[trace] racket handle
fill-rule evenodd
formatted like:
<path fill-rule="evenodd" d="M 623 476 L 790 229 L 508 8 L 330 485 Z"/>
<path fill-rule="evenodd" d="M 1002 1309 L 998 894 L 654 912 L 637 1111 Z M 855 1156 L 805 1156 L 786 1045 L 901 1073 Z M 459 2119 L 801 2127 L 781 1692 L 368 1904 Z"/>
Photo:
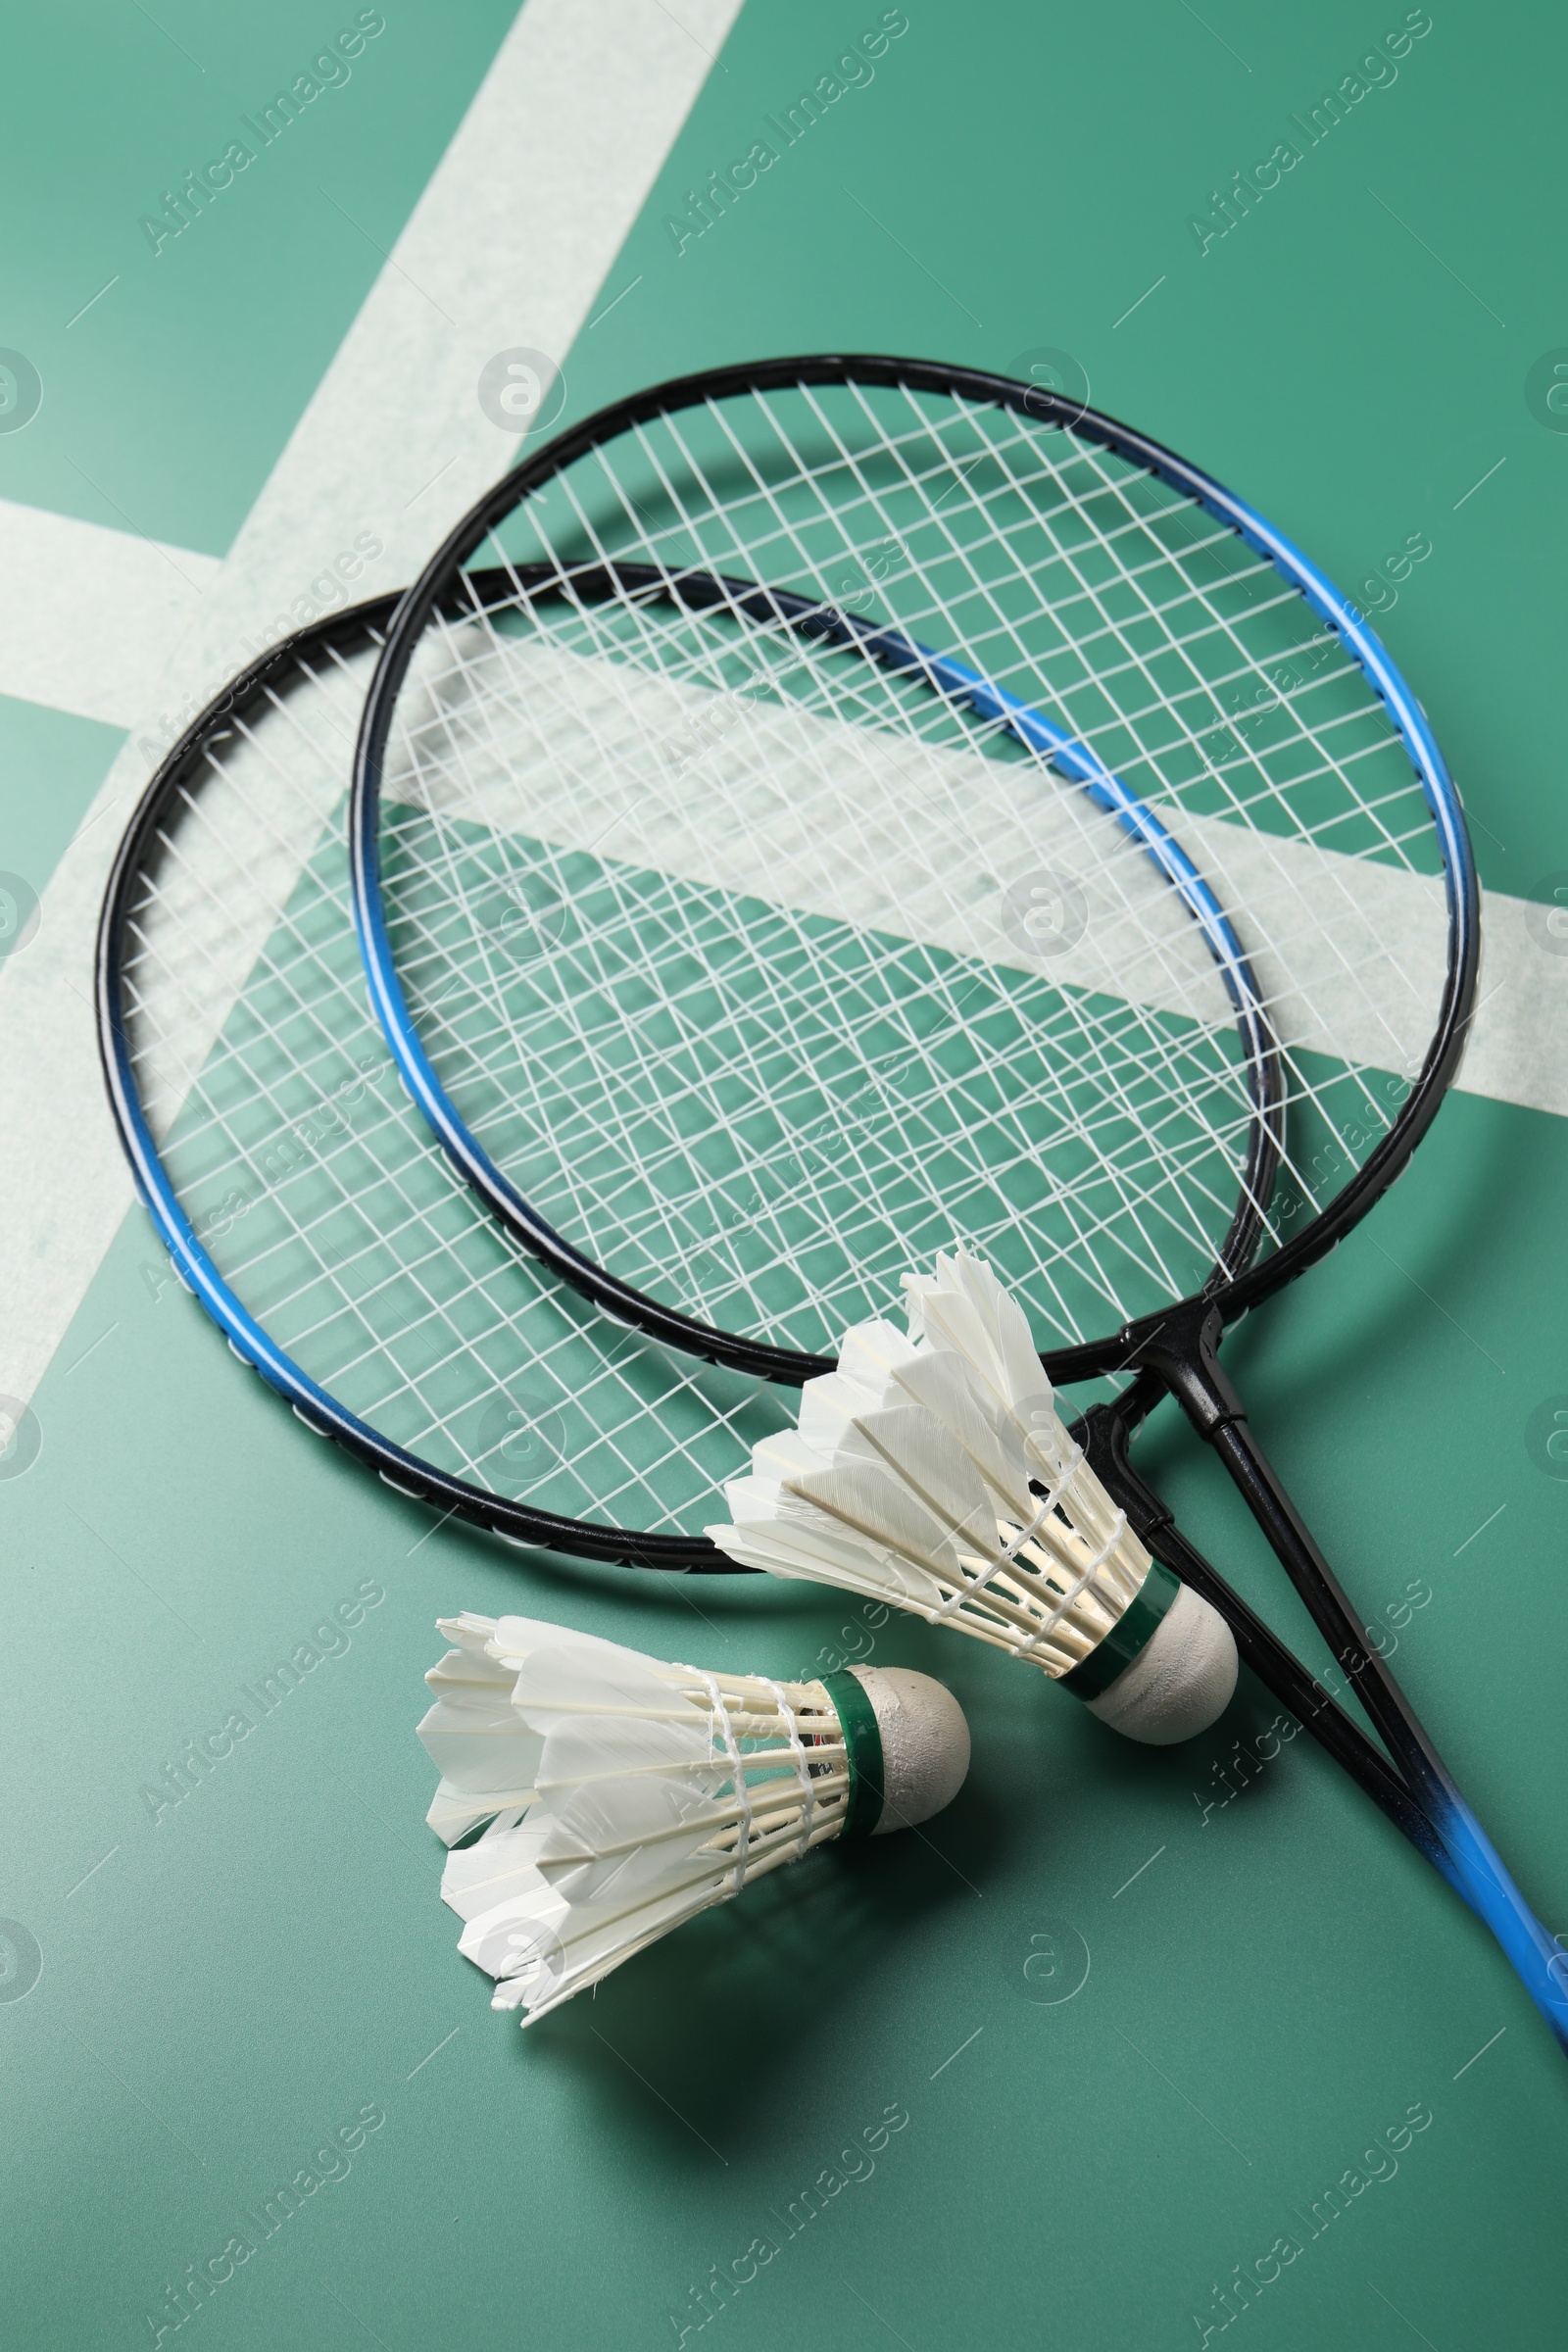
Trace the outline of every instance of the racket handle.
<path fill-rule="evenodd" d="M 1386 1663 L 1368 1647 L 1340 1582 L 1303 1523 L 1250 1427 L 1243 1404 L 1216 1358 L 1222 1319 L 1213 1308 L 1179 1316 L 1140 1357 L 1176 1396 L 1196 1430 L 1218 1455 L 1382 1736 L 1409 1790 L 1451 1861 L 1457 1889 L 1491 1932 L 1564 2050 L 1568 2054 L 1568 1957 L 1537 1920 Z"/>
<path fill-rule="evenodd" d="M 1531 1998 L 1568 2055 L 1568 1954 L 1535 1915 L 1470 1806 L 1449 1782 L 1446 1807 L 1433 1806 L 1437 1826 L 1458 1872 L 1458 1890 L 1494 1936 Z"/>
<path fill-rule="evenodd" d="M 1162 1523 L 1137 1530 L 1150 1548 L 1227 1618 L 1245 1661 L 1325 1750 L 1353 1779 L 1489 1930 L 1562 2046 L 1568 2053 L 1568 1955 L 1534 1915 L 1470 1807 L 1449 1783 L 1430 1800 L 1442 1823 L 1441 1829 L 1395 1775 L 1349 1718 L 1174 1527 L 1167 1512 Z M 1158 1517 L 1164 1507 L 1143 1487 Z M 1113 1497 L 1127 1509 L 1127 1498 L 1112 1486 Z"/>
<path fill-rule="evenodd" d="M 1347 1672 L 1415 1796 L 1453 1862 L 1460 1890 L 1502 1948 L 1530 1995 L 1568 2053 L 1568 1957 L 1536 1917 L 1387 1665 L 1363 1643 L 1346 1594 L 1293 1507 L 1243 1417 L 1213 1432 L 1210 1440 Z"/>

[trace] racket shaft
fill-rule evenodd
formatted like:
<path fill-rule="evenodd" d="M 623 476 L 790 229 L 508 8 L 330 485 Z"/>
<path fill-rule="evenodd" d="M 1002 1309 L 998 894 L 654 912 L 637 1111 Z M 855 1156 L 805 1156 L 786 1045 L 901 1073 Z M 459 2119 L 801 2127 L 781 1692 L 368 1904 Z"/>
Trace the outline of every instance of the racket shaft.
<path fill-rule="evenodd" d="M 1226 1619 L 1247 1665 L 1323 1749 L 1349 1776 L 1451 1886 L 1463 1893 L 1458 1871 L 1425 1811 L 1354 1722 L 1201 1555 L 1195 1550 L 1168 1519 L 1162 1527 L 1138 1531 L 1153 1553 Z"/>
<path fill-rule="evenodd" d="M 1096 1472 L 1147 1546 L 1227 1620 L 1244 1661 L 1270 1691 L 1454 1889 L 1463 1893 L 1457 1870 L 1431 1823 L 1398 1775 L 1348 1715 L 1176 1527 L 1169 1509 L 1131 1467 L 1126 1457 L 1128 1431 L 1123 1415 L 1098 1405 L 1075 1430 Z"/>
<path fill-rule="evenodd" d="M 1356 1626 L 1348 1598 L 1291 1501 L 1243 1416 L 1202 1432 L 1224 1464 L 1337 1658 L 1355 1684 L 1358 1693 L 1452 1861 L 1461 1891 L 1496 1939 L 1566 2051 L 1568 2041 L 1568 1957 L 1532 1912 L 1386 1664 L 1368 1648 Z"/>

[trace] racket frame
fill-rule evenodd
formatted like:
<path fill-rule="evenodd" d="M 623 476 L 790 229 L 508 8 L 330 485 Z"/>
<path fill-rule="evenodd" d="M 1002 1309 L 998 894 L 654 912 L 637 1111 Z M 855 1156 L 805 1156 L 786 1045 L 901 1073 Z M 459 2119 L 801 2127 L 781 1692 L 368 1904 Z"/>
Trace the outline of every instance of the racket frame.
<path fill-rule="evenodd" d="M 1113 1371 L 1150 1371 L 1180 1402 L 1197 1432 L 1216 1451 L 1387 1741 L 1417 1817 L 1399 1823 L 1491 1927 L 1561 2044 L 1568 2049 L 1568 1959 L 1532 1913 L 1386 1665 L 1364 1644 L 1346 1594 L 1273 1471 L 1216 1356 L 1226 1327 L 1328 1254 L 1408 1166 L 1458 1068 L 1474 1004 L 1480 958 L 1480 887 L 1461 805 L 1421 706 L 1371 630 L 1316 565 L 1244 501 L 1148 436 L 1064 398 L 976 370 L 876 357 L 824 355 L 711 370 L 646 391 L 596 415 L 527 460 L 469 510 L 406 597 L 392 625 L 366 704 L 356 755 L 351 825 L 356 913 L 368 966 L 374 941 L 385 943 L 377 885 L 379 787 L 397 696 L 430 614 L 451 599 L 469 555 L 535 487 L 625 429 L 699 401 L 794 386 L 857 381 L 997 405 L 1068 427 L 1188 496 L 1270 563 L 1348 648 L 1376 691 L 1412 762 L 1438 835 L 1447 910 L 1447 963 L 1435 1030 L 1411 1091 L 1380 1144 L 1297 1237 L 1233 1274 L 1218 1268 L 1199 1297 L 1129 1321 L 1105 1340 L 1041 1352 L 1049 1376 L 1063 1386 Z M 660 1334 L 699 1355 L 730 1339 L 646 1300 L 630 1318 L 646 1330 L 670 1321 L 688 1328 Z M 1126 1435 L 1141 1407 L 1108 1419 L 1125 1469 Z M 588 1261 L 563 1244 L 557 1269 L 578 1282 Z M 1361 1775 L 1363 1785 L 1396 1820 L 1403 1801 Z M 397 988 L 389 951 L 371 986 Z M 773 1380 L 786 1378 L 771 1348 L 757 1367 Z M 797 1381 L 824 1368 L 821 1358 L 797 1357 Z M 1170 1539 L 1174 1522 L 1152 1496 Z M 505 1223 L 510 1203 L 491 1197 Z"/>
<path fill-rule="evenodd" d="M 238 673 L 189 724 L 150 777 L 115 858 L 100 917 L 94 965 L 98 1043 L 110 1105 L 135 1185 L 182 1285 L 196 1297 L 238 1359 L 257 1372 L 313 1434 L 332 1439 L 399 1493 L 431 1509 L 462 1518 L 517 1546 L 542 1547 L 639 1569 L 721 1574 L 741 1572 L 706 1539 L 633 1533 L 549 1513 L 453 1478 L 381 1436 L 306 1374 L 240 1301 L 202 1243 L 165 1168 L 140 1102 L 124 1016 L 122 952 L 135 882 L 168 808 L 197 769 L 215 733 L 265 698 L 270 683 L 293 676 L 304 656 L 364 643 L 385 627 L 401 601 L 394 591 L 324 616 L 280 640 Z M 1170 1514 L 1126 1466 L 1126 1417 L 1102 1425 L 1102 1406 L 1091 1416 L 1096 1463 L 1110 1485 L 1127 1487 L 1133 1515 L 1154 1549 L 1228 1618 L 1248 1661 L 1277 1698 L 1451 1884 L 1455 1875 L 1426 1817 L 1354 1722 L 1172 1526 Z"/>
<path fill-rule="evenodd" d="M 165 1166 L 141 1103 L 126 1026 L 122 956 L 136 881 L 169 807 L 197 772 L 214 734 L 265 697 L 270 684 L 290 676 L 303 656 L 364 641 L 380 632 L 397 609 L 400 595 L 394 591 L 323 616 L 284 638 L 236 674 L 193 720 L 156 768 L 126 828 L 107 884 L 97 934 L 95 972 L 98 1046 L 111 1110 L 140 1197 L 184 1287 L 195 1295 L 240 1360 L 259 1373 L 314 1434 L 332 1439 L 372 1468 L 394 1490 L 440 1512 L 459 1515 L 510 1543 L 631 1566 L 701 1573 L 728 1573 L 732 1565 L 702 1537 L 622 1530 L 543 1510 L 445 1473 L 382 1436 L 315 1382 L 245 1307 L 204 1246 Z"/>
<path fill-rule="evenodd" d="M 397 700 L 423 632 L 434 613 L 461 610 L 465 564 L 504 519 L 533 492 L 592 451 L 671 411 L 744 394 L 854 382 L 999 405 L 1098 443 L 1192 498 L 1272 563 L 1355 656 L 1405 746 L 1438 831 L 1447 909 L 1447 966 L 1437 1023 L 1421 1069 L 1388 1132 L 1336 1196 L 1300 1231 L 1261 1260 L 1227 1270 L 1225 1246 L 1200 1295 L 1228 1325 L 1327 1254 L 1407 1167 L 1458 1067 L 1474 1004 L 1480 946 L 1479 884 L 1461 804 L 1420 704 L 1369 628 L 1317 566 L 1245 502 L 1152 438 L 1064 397 L 981 370 L 884 356 L 824 354 L 713 368 L 633 394 L 558 435 L 494 485 L 456 525 L 397 609 L 366 702 L 356 752 L 350 829 L 355 913 L 372 1000 L 399 1068 L 451 1160 L 516 1239 L 612 1315 L 693 1356 L 787 1386 L 832 1370 L 837 1359 L 724 1332 L 650 1298 L 594 1261 L 560 1235 L 497 1169 L 462 1120 L 417 1035 L 399 979 L 380 899 L 380 793 Z M 1069 1386 L 1133 1366 L 1184 1302 L 1174 1301 L 1095 1341 L 1043 1350 L 1040 1359 L 1054 1384 Z M 802 612 L 830 613 L 848 640 L 893 636 L 793 596 Z M 526 596 L 541 573 L 559 581 L 567 575 L 546 566 L 514 566 L 511 573 Z M 785 603 L 780 593 L 738 582 L 730 585 Z M 954 656 L 925 655 L 937 669 L 957 667 Z M 509 576 L 502 565 L 486 570 L 486 581 Z M 1258 1214 L 1244 1189 L 1242 1211 Z"/>

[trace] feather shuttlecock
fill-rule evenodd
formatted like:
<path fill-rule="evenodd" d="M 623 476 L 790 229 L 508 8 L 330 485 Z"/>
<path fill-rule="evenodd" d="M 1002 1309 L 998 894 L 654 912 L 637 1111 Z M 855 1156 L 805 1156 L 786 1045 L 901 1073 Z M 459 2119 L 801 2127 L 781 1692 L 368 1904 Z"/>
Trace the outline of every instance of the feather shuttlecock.
<path fill-rule="evenodd" d="M 1239 1670 L 1234 1639 L 1218 1613 L 1151 1557 L 1065 1430 L 1019 1306 L 982 1259 L 963 1251 L 938 1258 L 935 1277 L 906 1276 L 907 1335 L 883 1320 L 859 1324 L 845 1335 L 837 1371 L 805 1384 L 798 1426 L 753 1447 L 752 1474 L 724 1487 L 733 1522 L 707 1532 L 737 1562 L 782 1576 L 825 1582 L 945 1624 L 1031 1660 L 1122 1733 L 1151 1744 L 1170 1744 L 1207 1728 L 1228 1704 Z"/>
<path fill-rule="evenodd" d="M 837 1838 L 894 1830 L 928 1818 L 955 1796 L 967 1771 L 970 1740 L 961 1710 L 941 1683 L 902 1669 L 853 1669 L 805 1685 L 678 1666 L 543 1622 L 464 1614 L 439 1625 L 454 1646 L 425 1679 L 436 1698 L 417 1733 L 443 1776 L 427 1819 L 452 1851 L 442 1877 L 442 1897 L 466 1922 L 458 1948 L 496 1981 L 493 2007 L 522 2009 L 531 2023 L 700 1910 L 728 1899 L 757 1878 Z"/>

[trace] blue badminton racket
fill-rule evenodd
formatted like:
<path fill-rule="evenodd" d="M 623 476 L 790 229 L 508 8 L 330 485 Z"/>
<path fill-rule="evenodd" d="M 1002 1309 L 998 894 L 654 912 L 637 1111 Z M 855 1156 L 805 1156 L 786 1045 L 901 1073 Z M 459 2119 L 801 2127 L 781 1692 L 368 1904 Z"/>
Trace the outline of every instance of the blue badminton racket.
<path fill-rule="evenodd" d="M 1424 714 L 1379 644 L 1317 568 L 1241 500 L 1141 434 L 1023 385 L 920 362 L 823 358 L 725 369 L 641 394 L 560 437 L 474 507 L 398 610 L 365 709 L 351 824 L 357 917 L 373 1003 L 405 1079 L 452 1161 L 514 1238 L 620 1322 L 711 1364 L 782 1382 L 824 1370 L 843 1328 L 885 1307 L 903 1270 L 962 1240 L 984 1251 L 1022 1300 L 1055 1381 L 1139 1376 L 1090 1432 L 1107 1461 L 1160 1390 L 1175 1396 L 1237 1484 L 1385 1740 L 1407 1793 L 1561 2039 L 1568 2036 L 1568 1963 L 1524 1903 L 1273 1472 L 1216 1357 L 1222 1330 L 1335 1246 L 1403 1168 L 1453 1077 L 1475 993 L 1479 895 L 1461 809 Z M 1179 1531 L 1125 1490 L 1172 1552 Z"/>

